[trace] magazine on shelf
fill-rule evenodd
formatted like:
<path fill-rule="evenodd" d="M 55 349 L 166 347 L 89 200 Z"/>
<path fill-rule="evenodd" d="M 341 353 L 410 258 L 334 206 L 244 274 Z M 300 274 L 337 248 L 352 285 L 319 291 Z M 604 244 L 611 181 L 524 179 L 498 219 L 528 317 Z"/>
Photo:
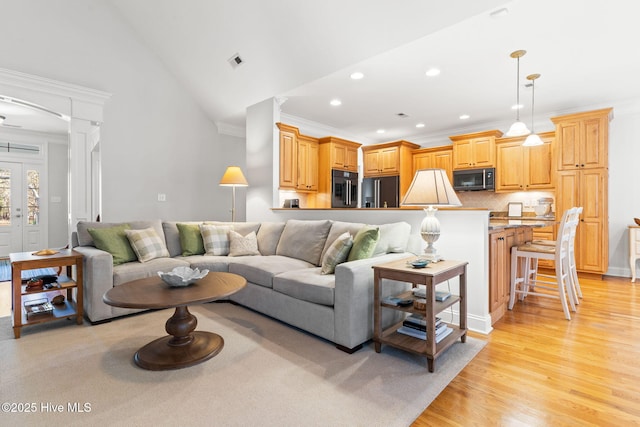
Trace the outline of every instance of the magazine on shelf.
<path fill-rule="evenodd" d="M 435 299 L 440 302 L 444 301 L 450 297 L 451 293 L 447 291 L 440 291 L 436 290 L 435 293 Z M 420 287 L 414 288 L 412 292 L 414 296 L 421 298 L 426 298 L 426 287 L 422 286 L 418 286 Z"/>
<path fill-rule="evenodd" d="M 426 332 L 421 331 L 408 327 L 402 326 L 397 329 L 398 333 L 424 340 L 426 340 Z M 453 328 L 446 326 L 441 333 L 435 336 L 435 342 L 437 343 L 441 342 L 444 338 L 453 332 Z"/>

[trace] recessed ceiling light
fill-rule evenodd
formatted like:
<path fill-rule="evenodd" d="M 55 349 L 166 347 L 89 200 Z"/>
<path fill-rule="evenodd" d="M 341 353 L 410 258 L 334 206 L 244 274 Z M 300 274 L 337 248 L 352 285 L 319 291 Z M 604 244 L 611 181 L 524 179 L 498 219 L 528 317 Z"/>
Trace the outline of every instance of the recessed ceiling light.
<path fill-rule="evenodd" d="M 423 123 L 418 123 L 417 125 L 416 123 L 416 128 L 421 128 L 425 127 L 425 124 Z"/>
<path fill-rule="evenodd" d="M 386 133 L 385 132 L 385 130 L 383 129 L 378 129 L 376 132 L 380 134 Z"/>
<path fill-rule="evenodd" d="M 427 70 L 425 74 L 430 77 L 432 77 L 436 76 L 440 74 L 440 70 L 436 68 L 431 68 Z"/>
<path fill-rule="evenodd" d="M 459 118 L 459 119 L 464 120 L 469 119 L 470 117 L 470 115 L 466 114 L 462 114 L 464 115 L 460 115 Z"/>
<path fill-rule="evenodd" d="M 343 103 L 338 99 L 334 99 L 330 101 L 330 105 L 335 106 L 339 106 Z"/>
<path fill-rule="evenodd" d="M 350 75 L 350 78 L 354 80 L 359 80 L 363 78 L 364 76 L 365 75 L 361 72 L 355 72 Z"/>
<path fill-rule="evenodd" d="M 523 107 L 523 105 L 521 104 L 514 104 L 516 105 L 512 105 L 511 109 L 514 110 L 522 109 Z"/>

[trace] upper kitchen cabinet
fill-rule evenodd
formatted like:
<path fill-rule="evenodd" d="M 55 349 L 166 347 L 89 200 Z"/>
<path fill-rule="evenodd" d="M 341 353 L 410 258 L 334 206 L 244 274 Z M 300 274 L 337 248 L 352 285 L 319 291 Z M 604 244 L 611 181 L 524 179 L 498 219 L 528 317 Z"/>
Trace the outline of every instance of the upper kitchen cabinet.
<path fill-rule="evenodd" d="M 329 167 L 329 169 L 334 169 L 352 172 L 358 172 L 358 149 L 362 144 L 330 136 L 319 139 L 320 153 L 321 162 Z"/>
<path fill-rule="evenodd" d="M 495 163 L 495 139 L 502 136 L 502 132 L 498 130 L 492 130 L 488 131 L 454 136 L 449 136 L 453 143 L 453 169 L 466 169 L 475 168 L 494 167 Z"/>
<path fill-rule="evenodd" d="M 279 157 L 280 161 L 279 186 L 280 189 L 290 189 L 305 192 L 317 192 L 318 186 L 318 155 L 319 151 L 317 139 L 310 136 L 300 135 L 298 128 L 281 123 L 276 123 L 280 131 L 279 143 L 280 153 Z"/>
<path fill-rule="evenodd" d="M 556 126 L 557 170 L 570 170 L 594 168 L 608 168 L 608 128 L 612 113 L 612 108 L 598 110 L 550 118 Z"/>
<path fill-rule="evenodd" d="M 451 145 L 445 146 L 424 148 L 418 149 L 413 152 L 413 175 L 415 175 L 416 171 L 422 169 L 427 169 L 436 168 L 445 170 L 450 181 L 453 182 L 453 178 L 452 174 L 453 168 L 453 149 Z"/>
<path fill-rule="evenodd" d="M 526 137 L 501 138 L 496 140 L 496 191 L 514 191 L 554 189 L 555 166 L 553 162 L 553 154 L 554 132 L 540 133 L 539 135 L 543 142 L 541 146 L 526 147 L 522 145 Z"/>
<path fill-rule="evenodd" d="M 412 152 L 421 146 L 410 142 L 402 140 L 381 144 L 371 145 L 362 147 L 364 163 L 364 177 L 371 177 L 399 175 L 405 173 L 412 176 Z"/>

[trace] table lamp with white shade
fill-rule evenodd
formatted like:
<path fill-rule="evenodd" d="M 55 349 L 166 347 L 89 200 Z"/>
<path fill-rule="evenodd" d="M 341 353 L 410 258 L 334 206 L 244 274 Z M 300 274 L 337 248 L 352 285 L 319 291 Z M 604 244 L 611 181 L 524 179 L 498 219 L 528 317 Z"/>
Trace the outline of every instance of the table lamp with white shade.
<path fill-rule="evenodd" d="M 228 166 L 219 184 L 221 186 L 232 186 L 232 207 L 231 211 L 232 215 L 232 222 L 235 222 L 235 191 L 236 187 L 247 187 L 248 183 L 241 170 L 239 166 Z"/>
<path fill-rule="evenodd" d="M 424 208 L 426 215 L 421 224 L 421 237 L 427 244 L 424 255 L 425 258 L 433 262 L 438 261 L 442 259 L 433 245 L 438 239 L 440 235 L 440 224 L 435 214 L 437 210 L 436 206 L 461 206 L 462 204 L 456 194 L 448 178 L 445 170 L 441 169 L 422 169 L 417 171 L 409 188 L 405 196 L 402 201 L 401 206 L 420 206 Z"/>

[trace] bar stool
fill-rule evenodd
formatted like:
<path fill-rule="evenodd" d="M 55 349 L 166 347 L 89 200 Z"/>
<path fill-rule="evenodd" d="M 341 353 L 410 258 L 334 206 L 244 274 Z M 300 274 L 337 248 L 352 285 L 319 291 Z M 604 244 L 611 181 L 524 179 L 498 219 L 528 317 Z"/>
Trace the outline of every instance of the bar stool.
<path fill-rule="evenodd" d="M 575 304 L 579 304 L 583 296 L 578 278 L 575 257 L 575 238 L 580 220 L 580 216 L 583 211 L 583 207 L 575 207 L 575 210 L 568 221 L 571 227 L 570 243 L 569 248 L 569 267 L 571 283 L 574 295 L 576 295 Z M 533 240 L 532 244 L 539 244 L 543 245 L 554 246 L 557 242 L 549 240 Z"/>
<path fill-rule="evenodd" d="M 516 294 L 521 301 L 528 295 L 533 295 L 560 300 L 566 320 L 570 320 L 569 304 L 572 311 L 576 311 L 575 303 L 576 299 L 571 282 L 570 263 L 569 259 L 571 232 L 571 218 L 575 217 L 576 208 L 571 208 L 564 212 L 559 228 L 556 241 L 554 246 L 537 244 L 530 242 L 520 245 L 511 248 L 511 278 L 510 295 L 508 309 L 512 310 L 515 303 Z M 555 276 L 548 275 L 538 272 L 538 259 L 555 260 Z"/>

